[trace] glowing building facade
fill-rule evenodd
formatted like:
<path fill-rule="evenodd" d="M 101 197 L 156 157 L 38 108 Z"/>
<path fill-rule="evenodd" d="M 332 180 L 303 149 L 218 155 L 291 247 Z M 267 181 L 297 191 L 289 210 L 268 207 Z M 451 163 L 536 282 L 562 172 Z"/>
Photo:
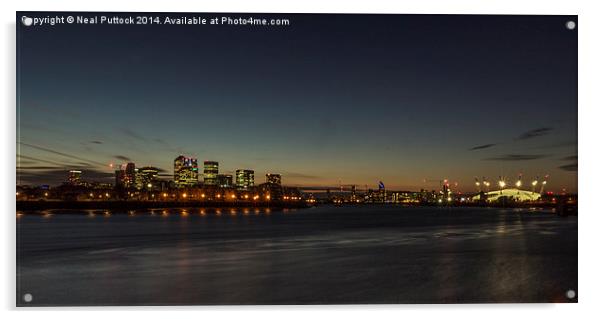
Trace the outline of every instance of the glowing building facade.
<path fill-rule="evenodd" d="M 218 162 L 214 161 L 204 161 L 203 181 L 204 185 L 214 186 L 219 184 L 217 178 L 219 170 L 219 166 Z"/>
<path fill-rule="evenodd" d="M 248 189 L 254 186 L 254 172 L 253 170 L 243 169 L 238 169 L 240 170 L 236 170 L 236 187 L 240 189 Z"/>
<path fill-rule="evenodd" d="M 139 188 L 147 188 L 151 189 L 156 186 L 158 178 L 159 169 L 155 167 L 150 166 L 146 166 L 138 169 L 137 174 L 139 184 Z"/>
<path fill-rule="evenodd" d="M 130 188 L 136 186 L 136 169 L 134 163 L 128 163 L 126 164 L 122 164 L 119 169 L 115 171 L 116 182 L 116 186 L 118 186 L 126 188 Z"/>
<path fill-rule="evenodd" d="M 76 186 L 81 184 L 81 176 L 82 172 L 78 170 L 70 170 L 68 174 L 68 184 Z"/>
<path fill-rule="evenodd" d="M 174 160 L 174 182 L 176 187 L 190 187 L 198 185 L 198 163 L 196 158 L 188 157 L 181 155 Z"/>

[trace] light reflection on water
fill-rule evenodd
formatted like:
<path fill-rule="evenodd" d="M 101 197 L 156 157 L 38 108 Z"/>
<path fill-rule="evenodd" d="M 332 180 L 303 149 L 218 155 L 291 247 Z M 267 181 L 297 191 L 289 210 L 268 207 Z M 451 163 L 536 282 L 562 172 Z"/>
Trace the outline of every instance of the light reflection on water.
<path fill-rule="evenodd" d="M 225 213 L 234 216 L 248 216 L 252 214 L 258 215 L 263 214 L 269 214 L 275 211 L 271 208 L 250 208 L 245 208 L 181 208 L 159 209 L 146 209 L 121 211 L 117 210 L 102 210 L 92 209 L 78 210 L 52 209 L 36 212 L 29 212 L 17 211 L 17 216 L 30 215 L 40 215 L 48 217 L 52 216 L 56 214 L 63 216 L 68 215 L 80 215 L 84 214 L 91 217 L 99 215 L 111 216 L 126 215 L 133 218 L 149 215 L 151 216 L 160 215 L 167 217 L 170 216 L 177 216 L 186 217 L 197 213 L 201 216 L 205 216 L 210 215 L 219 216 Z M 277 212 L 286 213 L 293 213 L 299 210 L 286 208 L 276 210 Z"/>
<path fill-rule="evenodd" d="M 195 208 L 138 210 L 134 213 L 99 210 L 82 211 L 79 215 L 56 211 L 38 215 L 19 216 L 19 291 L 35 291 L 37 304 L 187 304 L 319 303 L 480 302 L 506 302 L 549 301 L 564 293 L 564 287 L 577 288 L 577 218 L 557 218 L 548 211 L 479 209 L 458 209 L 375 207 L 318 207 L 314 209 L 282 210 L 259 208 Z M 104 214 L 107 218 L 88 218 Z"/>

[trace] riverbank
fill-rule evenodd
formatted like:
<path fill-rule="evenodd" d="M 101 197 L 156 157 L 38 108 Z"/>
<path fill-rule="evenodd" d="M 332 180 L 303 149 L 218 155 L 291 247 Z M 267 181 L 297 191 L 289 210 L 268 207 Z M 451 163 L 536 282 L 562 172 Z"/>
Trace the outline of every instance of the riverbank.
<path fill-rule="evenodd" d="M 258 202 L 250 201 L 178 201 L 16 201 L 16 209 L 20 211 L 49 210 L 47 209 L 102 209 L 129 210 L 155 208 L 180 208 L 213 207 L 217 208 L 224 207 L 231 208 L 254 207 L 281 208 L 305 208 L 310 206 L 307 203 L 299 201 L 295 202 L 281 201 Z"/>

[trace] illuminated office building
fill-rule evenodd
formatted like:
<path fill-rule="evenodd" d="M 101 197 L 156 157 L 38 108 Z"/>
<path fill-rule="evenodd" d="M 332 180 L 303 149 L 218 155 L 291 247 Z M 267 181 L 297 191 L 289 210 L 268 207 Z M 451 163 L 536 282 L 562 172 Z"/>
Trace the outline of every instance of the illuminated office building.
<path fill-rule="evenodd" d="M 138 187 L 141 188 L 152 188 L 156 186 L 159 169 L 155 167 L 150 166 L 146 166 L 146 167 L 139 168 L 137 171 L 137 177 L 139 185 Z M 151 185 L 150 187 L 148 186 Z"/>
<path fill-rule="evenodd" d="M 81 176 L 82 172 L 78 170 L 70 170 L 68 174 L 68 184 L 73 185 L 80 185 L 81 181 Z"/>
<path fill-rule="evenodd" d="M 228 174 L 218 174 L 216 178 L 217 180 L 217 185 L 220 187 L 225 188 L 232 187 L 233 185 L 233 176 Z"/>
<path fill-rule="evenodd" d="M 254 186 L 254 170 L 240 169 L 236 171 L 236 184 L 237 188 L 243 189 L 247 189 Z"/>
<path fill-rule="evenodd" d="M 120 169 L 115 171 L 116 182 L 116 186 L 119 186 L 127 188 L 134 187 L 136 183 L 136 169 L 134 163 L 128 163 L 120 165 Z"/>
<path fill-rule="evenodd" d="M 217 179 L 218 173 L 218 169 L 219 165 L 218 162 L 214 161 L 204 161 L 203 181 L 204 185 L 217 185 L 218 183 Z"/>
<path fill-rule="evenodd" d="M 143 187 L 141 175 L 139 173 L 139 168 L 135 168 L 135 183 L 134 181 L 135 186 L 137 189 L 141 189 Z"/>
<path fill-rule="evenodd" d="M 266 174 L 266 183 L 270 184 L 281 185 L 281 175 L 279 174 L 275 174 L 270 173 Z"/>
<path fill-rule="evenodd" d="M 186 157 L 180 154 L 174 161 L 174 182 L 177 187 L 189 187 L 194 186 L 198 184 L 198 164 L 196 158 Z"/>

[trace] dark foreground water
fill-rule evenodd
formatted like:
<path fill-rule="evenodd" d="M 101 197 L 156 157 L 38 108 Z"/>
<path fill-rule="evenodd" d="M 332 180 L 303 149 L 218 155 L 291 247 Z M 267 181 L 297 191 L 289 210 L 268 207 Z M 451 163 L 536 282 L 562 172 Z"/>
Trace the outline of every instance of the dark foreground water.
<path fill-rule="evenodd" d="M 21 215 L 17 217 L 17 299 L 19 305 L 134 305 L 233 304 L 416 303 L 533 302 L 573 302 L 565 296 L 568 289 L 577 291 L 577 217 L 561 218 L 548 211 L 541 211 L 483 208 L 417 208 L 386 206 L 321 207 L 300 210 L 278 211 L 262 209 L 180 209 L 143 211 L 120 214 L 102 211 L 88 211 L 75 214 Z M 21 297 L 29 292 L 34 299 L 27 304 Z"/>

